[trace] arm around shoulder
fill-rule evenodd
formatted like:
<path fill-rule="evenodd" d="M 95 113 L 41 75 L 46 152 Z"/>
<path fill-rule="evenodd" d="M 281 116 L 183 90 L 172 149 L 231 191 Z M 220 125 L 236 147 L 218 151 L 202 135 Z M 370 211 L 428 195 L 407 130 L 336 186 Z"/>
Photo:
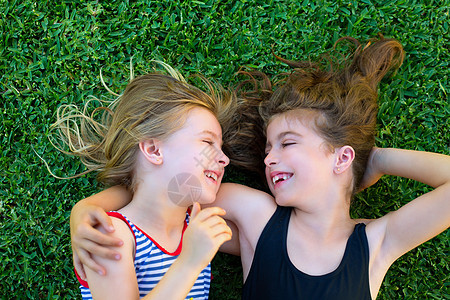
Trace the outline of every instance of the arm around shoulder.
<path fill-rule="evenodd" d="M 131 201 L 132 196 L 130 192 L 123 186 L 113 186 L 98 193 L 84 199 L 80 200 L 77 204 L 85 204 L 94 205 L 100 207 L 106 211 L 118 210 L 123 207 Z"/>
<path fill-rule="evenodd" d="M 131 195 L 125 187 L 120 186 L 116 186 L 84 199 L 75 204 L 71 211 L 70 222 L 70 227 L 72 246 L 74 257 L 74 264 L 80 276 L 85 279 L 85 270 L 81 263 L 97 272 L 107 272 L 104 268 L 91 258 L 91 254 L 99 255 L 106 258 L 113 259 L 121 256 L 118 252 L 107 248 L 107 246 L 120 246 L 122 241 L 109 235 L 105 234 L 98 230 L 100 227 L 105 232 L 113 232 L 114 228 L 110 219 L 105 212 L 111 210 L 116 210 L 126 205 L 131 199 Z"/>
<path fill-rule="evenodd" d="M 127 225 L 122 221 L 112 217 L 112 222 L 116 230 L 112 233 L 107 233 L 101 228 L 99 229 L 109 236 L 123 240 L 123 246 L 114 248 L 121 256 L 121 260 L 117 261 L 110 260 L 93 254 L 93 259 L 101 264 L 106 269 L 106 274 L 102 275 L 89 268 L 85 268 L 90 291 L 94 299 L 139 299 L 139 293 L 136 274 L 134 267 L 134 237 Z"/>
<path fill-rule="evenodd" d="M 124 222 L 112 217 L 113 224 L 116 229 L 114 233 L 106 233 L 113 237 L 122 239 L 124 243 L 122 247 L 115 249 L 121 254 L 122 258 L 120 261 L 114 261 L 103 258 L 99 256 L 94 256 L 94 259 L 99 261 L 106 269 L 106 275 L 101 275 L 86 267 L 87 279 L 93 299 L 140 299 L 139 289 L 137 280 L 137 276 L 134 265 L 134 260 L 135 246 L 134 237 L 129 228 Z M 204 266 L 180 255 L 170 267 L 163 277 L 153 289 L 145 296 L 141 299 L 157 300 L 176 299 L 184 299 L 191 289 L 197 278 Z"/>
<path fill-rule="evenodd" d="M 242 185 L 234 183 L 223 183 L 220 188 L 215 202 L 214 204 L 224 209 L 227 213 L 225 217 L 226 219 L 231 221 L 237 225 L 240 229 L 242 223 L 250 219 L 254 216 L 262 217 L 263 215 L 267 215 L 270 217 L 276 209 L 276 204 L 273 197 L 265 192 Z"/>
<path fill-rule="evenodd" d="M 93 226 L 101 225 L 106 231 L 111 232 L 114 230 L 109 217 L 107 216 L 106 211 L 117 210 L 130 202 L 131 198 L 131 194 L 122 186 L 115 186 L 84 199 L 75 204 L 71 211 L 70 222 L 70 227 L 73 241 L 84 236 L 83 231 L 90 231 Z M 100 244 L 102 241 L 100 238 L 99 240 Z"/>

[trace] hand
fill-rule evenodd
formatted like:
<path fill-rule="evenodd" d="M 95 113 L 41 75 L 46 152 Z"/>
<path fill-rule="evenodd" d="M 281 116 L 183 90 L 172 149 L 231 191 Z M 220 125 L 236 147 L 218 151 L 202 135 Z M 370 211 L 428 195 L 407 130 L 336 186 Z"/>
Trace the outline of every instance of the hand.
<path fill-rule="evenodd" d="M 232 231 L 227 225 L 225 221 L 221 216 L 225 215 L 225 211 L 221 208 L 217 207 L 211 207 L 201 210 L 199 203 L 195 202 L 193 206 L 189 225 L 184 234 L 183 239 L 183 247 L 180 255 L 180 259 L 184 260 L 188 263 L 198 267 L 205 268 L 212 259 L 222 244 L 231 239 Z"/>
<path fill-rule="evenodd" d="M 79 202 L 72 209 L 70 220 L 70 226 L 73 255 L 73 262 L 79 276 L 85 281 L 86 277 L 84 266 L 88 267 L 101 275 L 105 275 L 106 271 L 104 267 L 97 264 L 92 258 L 92 254 L 111 259 L 120 259 L 120 254 L 106 247 L 109 246 L 120 246 L 124 243 L 119 239 L 107 235 L 103 232 L 113 232 L 114 228 L 109 217 L 104 210 L 96 206 Z"/>
<path fill-rule="evenodd" d="M 382 149 L 375 147 L 374 147 L 371 152 L 369 156 L 367 166 L 361 182 L 359 190 L 361 191 L 362 190 L 376 183 L 384 174 L 379 170 L 378 166 L 380 157 L 382 150 Z"/>

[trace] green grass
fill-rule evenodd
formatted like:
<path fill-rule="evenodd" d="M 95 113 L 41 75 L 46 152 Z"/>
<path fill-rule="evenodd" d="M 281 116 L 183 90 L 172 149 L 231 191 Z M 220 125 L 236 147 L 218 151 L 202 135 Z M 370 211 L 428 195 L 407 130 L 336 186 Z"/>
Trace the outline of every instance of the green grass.
<path fill-rule="evenodd" d="M 0 297 L 4 299 L 53 299 L 80 298 L 72 268 L 68 221 L 71 208 L 75 202 L 99 190 L 94 175 L 72 180 L 58 180 L 50 176 L 42 162 L 33 150 L 46 159 L 56 174 L 65 176 L 84 170 L 77 160 L 65 157 L 52 148 L 46 136 L 58 106 L 64 103 L 82 104 L 88 94 L 103 95 L 99 74 L 101 67 L 108 83 L 119 93 L 126 84 L 131 56 L 137 73 L 141 74 L 150 69 L 150 59 L 160 59 L 179 69 L 184 74 L 201 73 L 226 85 L 235 82 L 234 73 L 242 65 L 252 66 L 271 74 L 288 69 L 271 55 L 271 46 L 278 55 L 293 59 L 314 58 L 331 47 L 339 37 L 348 35 L 364 40 L 373 37 L 379 32 L 398 39 L 405 47 L 406 59 L 398 74 L 381 86 L 378 146 L 425 150 L 449 154 L 450 133 L 449 72 L 450 19 L 449 14 L 450 1 L 365 0 L 359 1 L 226 1 L 58 1 L 0 0 L 0 152 Z M 377 299 L 450 299 L 449 230 L 402 257 L 389 269 Z M 377 217 L 397 208 L 429 189 L 424 185 L 393 177 L 386 177 L 358 197 L 352 212 L 354 216 Z M 238 299 L 242 283 L 239 258 L 219 254 L 213 262 L 214 270 L 211 299 Z M 231 169 L 226 180 L 256 185 L 251 176 Z"/>

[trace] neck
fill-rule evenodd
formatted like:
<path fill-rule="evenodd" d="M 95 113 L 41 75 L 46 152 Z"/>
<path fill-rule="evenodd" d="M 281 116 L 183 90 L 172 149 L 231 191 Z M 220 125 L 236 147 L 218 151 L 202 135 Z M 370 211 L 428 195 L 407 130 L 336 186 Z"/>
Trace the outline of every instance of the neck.
<path fill-rule="evenodd" d="M 173 203 L 168 197 L 167 188 L 160 188 L 168 186 L 156 181 L 144 180 L 139 185 L 133 196 L 132 201 L 120 211 L 128 216 L 137 225 L 144 230 L 155 231 L 159 232 L 163 234 L 169 235 L 174 231 L 179 231 L 184 224 L 187 207 L 179 206 Z"/>
<path fill-rule="evenodd" d="M 313 208 L 295 207 L 291 216 L 291 225 L 307 234 L 309 234 L 317 239 L 325 240 L 339 236 L 343 233 L 346 234 L 353 229 L 355 222 L 350 217 L 349 209 L 350 207 L 350 199 L 345 191 L 340 193 L 329 193 L 328 195 L 317 198 L 317 201 L 311 201 Z"/>

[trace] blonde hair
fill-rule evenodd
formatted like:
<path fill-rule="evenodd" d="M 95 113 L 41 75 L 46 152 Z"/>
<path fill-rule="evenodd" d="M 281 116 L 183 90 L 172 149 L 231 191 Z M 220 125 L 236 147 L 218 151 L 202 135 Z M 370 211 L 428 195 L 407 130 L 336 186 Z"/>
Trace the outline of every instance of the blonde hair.
<path fill-rule="evenodd" d="M 236 108 L 235 103 L 236 99 L 233 93 L 226 91 L 218 85 L 214 85 L 206 79 L 199 76 L 209 92 L 207 93 L 187 83 L 180 73 L 165 63 L 156 62 L 163 67 L 169 75 L 158 73 L 151 73 L 132 79 L 123 93 L 107 107 L 103 106 L 95 109 L 88 115 L 92 100 L 87 102 L 82 112 L 74 105 L 64 105 L 58 108 L 57 122 L 51 126 L 51 141 L 57 149 L 67 154 L 79 156 L 88 170 L 78 176 L 91 171 L 98 171 L 97 180 L 106 185 L 124 185 L 134 192 L 136 185 L 132 177 L 140 141 L 149 138 L 165 139 L 183 126 L 189 110 L 195 107 L 202 107 L 212 112 L 217 118 L 225 133 Z"/>

